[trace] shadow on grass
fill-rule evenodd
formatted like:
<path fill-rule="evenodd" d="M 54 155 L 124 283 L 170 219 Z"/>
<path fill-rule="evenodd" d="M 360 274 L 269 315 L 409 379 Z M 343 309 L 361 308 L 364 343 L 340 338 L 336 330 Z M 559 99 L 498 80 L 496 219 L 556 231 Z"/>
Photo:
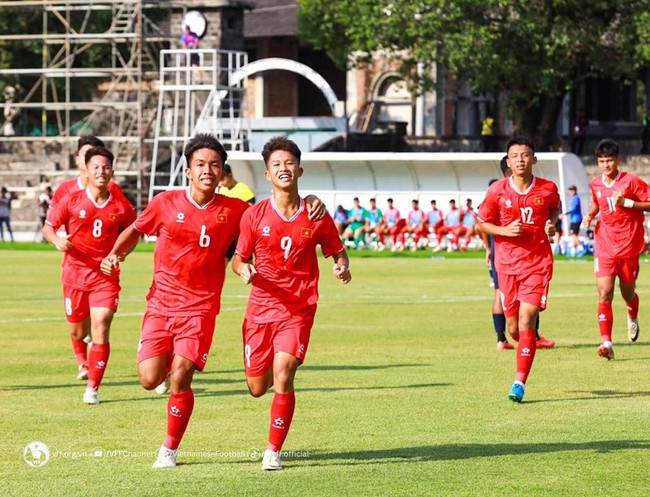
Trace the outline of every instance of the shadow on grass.
<path fill-rule="evenodd" d="M 630 440 L 608 440 L 579 443 L 556 443 L 482 444 L 453 444 L 360 451 L 329 453 L 309 453 L 309 459 L 303 460 L 302 465 L 307 466 L 364 464 L 381 462 L 385 463 L 396 462 L 442 461 L 451 460 L 461 460 L 485 457 L 581 451 L 592 451 L 600 453 L 607 453 L 623 450 L 650 450 L 650 442 Z M 340 460 L 340 463 L 324 462 Z"/>
<path fill-rule="evenodd" d="M 300 367 L 300 370 L 330 371 L 343 371 L 347 370 L 354 371 L 377 370 L 397 368 L 430 366 L 430 364 L 417 364 L 413 363 L 411 364 L 391 364 L 369 365 L 305 365 Z"/>

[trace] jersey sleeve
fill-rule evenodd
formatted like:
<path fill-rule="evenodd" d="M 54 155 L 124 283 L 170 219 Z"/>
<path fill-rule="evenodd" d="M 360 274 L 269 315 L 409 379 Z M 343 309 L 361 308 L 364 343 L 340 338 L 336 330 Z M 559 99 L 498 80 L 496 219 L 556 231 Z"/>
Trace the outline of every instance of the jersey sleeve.
<path fill-rule="evenodd" d="M 122 230 L 133 224 L 137 218 L 137 214 L 136 214 L 135 210 L 129 201 L 125 198 L 123 202 L 122 202 L 125 210 L 125 214 L 123 223 L 121 227 Z"/>
<path fill-rule="evenodd" d="M 147 235 L 157 234 L 162 226 L 161 216 L 159 214 L 161 212 L 163 193 L 153 198 L 152 200 L 141 214 L 134 222 L 133 227 L 138 231 Z"/>
<path fill-rule="evenodd" d="M 53 227 L 56 231 L 67 221 L 69 216 L 68 211 L 68 202 L 62 201 L 55 204 L 57 205 L 52 204 L 50 209 L 48 210 L 47 215 L 46 223 Z"/>
<path fill-rule="evenodd" d="M 321 249 L 325 257 L 329 257 L 337 254 L 344 250 L 344 246 L 339 237 L 338 231 L 330 215 L 327 213 L 320 222 L 319 236 L 317 242 L 321 245 Z"/>
<path fill-rule="evenodd" d="M 650 185 L 649 185 L 639 177 L 635 177 L 632 185 L 634 194 L 638 199 L 640 201 L 645 202 L 650 201 Z"/>
<path fill-rule="evenodd" d="M 247 261 L 251 259 L 254 249 L 254 230 L 253 213 L 256 209 L 250 208 L 243 213 L 240 222 L 240 231 L 235 252 L 242 257 L 243 260 Z"/>
<path fill-rule="evenodd" d="M 491 187 L 488 191 L 484 200 L 481 204 L 479 208 L 478 217 L 479 222 L 484 222 L 495 223 L 498 219 L 498 207 L 497 198 L 494 190 Z"/>

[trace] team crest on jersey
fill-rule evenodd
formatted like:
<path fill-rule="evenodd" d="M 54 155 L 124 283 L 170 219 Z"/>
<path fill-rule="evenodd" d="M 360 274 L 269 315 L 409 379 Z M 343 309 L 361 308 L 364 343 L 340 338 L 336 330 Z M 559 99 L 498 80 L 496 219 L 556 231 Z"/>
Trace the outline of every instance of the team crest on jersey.
<path fill-rule="evenodd" d="M 262 228 L 262 236 L 266 236 L 266 237 L 270 236 L 271 232 L 271 230 L 270 226 L 267 225 Z"/>
<path fill-rule="evenodd" d="M 227 223 L 228 217 L 227 219 L 227 214 L 218 214 L 216 217 L 216 222 L 219 223 Z"/>
<path fill-rule="evenodd" d="M 311 238 L 312 236 L 312 229 L 308 228 L 301 228 L 300 236 L 302 237 Z"/>
<path fill-rule="evenodd" d="M 79 218 L 81 219 L 85 219 L 87 215 L 87 214 L 86 210 L 82 209 L 79 213 Z"/>
<path fill-rule="evenodd" d="M 109 216 L 109 220 L 112 221 L 116 221 L 118 219 L 118 215 L 116 214 L 110 214 Z"/>
<path fill-rule="evenodd" d="M 179 223 L 184 223 L 185 218 L 185 214 L 179 212 L 177 215 L 176 222 Z"/>

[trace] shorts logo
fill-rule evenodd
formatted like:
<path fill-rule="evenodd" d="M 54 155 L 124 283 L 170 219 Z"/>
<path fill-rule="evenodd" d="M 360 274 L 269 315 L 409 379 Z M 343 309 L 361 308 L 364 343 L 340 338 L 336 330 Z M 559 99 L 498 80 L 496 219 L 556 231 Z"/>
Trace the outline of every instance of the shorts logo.
<path fill-rule="evenodd" d="M 173 405 L 174 406 L 171 406 L 169 410 L 169 414 L 175 417 L 181 417 L 181 413 L 179 408 L 177 406 Z"/>
<path fill-rule="evenodd" d="M 208 353 L 204 353 L 201 358 L 202 362 L 205 363 L 207 362 L 208 358 Z"/>
<path fill-rule="evenodd" d="M 178 213 L 177 215 L 176 222 L 179 223 L 184 223 L 185 218 L 185 214 L 183 213 Z"/>
<path fill-rule="evenodd" d="M 87 214 L 86 210 L 82 209 L 79 213 L 79 218 L 81 219 L 85 219 L 87 215 Z"/>
<path fill-rule="evenodd" d="M 546 305 L 547 301 L 547 296 L 545 295 L 544 294 L 541 298 L 541 303 L 544 307 Z"/>
<path fill-rule="evenodd" d="M 512 206 L 512 201 L 509 199 L 507 199 L 505 203 L 506 208 L 511 208 Z"/>
<path fill-rule="evenodd" d="M 115 306 L 118 306 L 119 302 L 119 298 L 115 298 L 115 302 L 114 300 Z"/>
<path fill-rule="evenodd" d="M 270 226 L 267 225 L 262 228 L 262 236 L 266 236 L 266 237 L 270 236 L 271 232 L 271 230 Z"/>
<path fill-rule="evenodd" d="M 273 422 L 272 427 L 278 429 L 284 430 L 285 428 L 284 423 L 285 425 L 284 420 L 280 417 L 278 417 L 273 420 Z"/>
<path fill-rule="evenodd" d="M 298 353 L 301 354 L 301 355 L 305 353 L 305 346 L 304 344 L 300 344 Z"/>
<path fill-rule="evenodd" d="M 530 348 L 526 347 L 524 347 L 521 352 L 522 356 L 530 356 Z"/>
<path fill-rule="evenodd" d="M 138 353 L 142 348 L 142 340 L 139 340 L 137 349 Z"/>
<path fill-rule="evenodd" d="M 228 218 L 226 214 L 218 214 L 216 217 L 216 222 L 219 223 L 226 223 L 228 222 Z"/>
<path fill-rule="evenodd" d="M 306 228 L 301 228 L 300 236 L 302 237 L 311 238 L 312 236 L 312 229 Z"/>

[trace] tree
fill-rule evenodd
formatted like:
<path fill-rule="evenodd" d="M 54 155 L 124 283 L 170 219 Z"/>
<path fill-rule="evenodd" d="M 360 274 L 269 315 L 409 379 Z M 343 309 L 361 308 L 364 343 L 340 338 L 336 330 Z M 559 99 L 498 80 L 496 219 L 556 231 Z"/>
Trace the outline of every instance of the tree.
<path fill-rule="evenodd" d="M 506 0 L 300 0 L 299 32 L 302 39 L 323 50 L 342 67 L 363 63 L 374 52 L 381 51 L 402 61 L 401 70 L 420 90 L 431 82 L 426 74 L 419 78 L 415 69 L 419 62 L 442 64 L 457 77 L 467 77 L 475 91 L 497 90 L 507 95 L 507 110 L 516 131 L 534 138 L 542 150 L 549 148 L 555 138 L 555 126 L 565 93 L 593 76 L 635 81 L 638 71 L 650 63 L 650 0 Z"/>

